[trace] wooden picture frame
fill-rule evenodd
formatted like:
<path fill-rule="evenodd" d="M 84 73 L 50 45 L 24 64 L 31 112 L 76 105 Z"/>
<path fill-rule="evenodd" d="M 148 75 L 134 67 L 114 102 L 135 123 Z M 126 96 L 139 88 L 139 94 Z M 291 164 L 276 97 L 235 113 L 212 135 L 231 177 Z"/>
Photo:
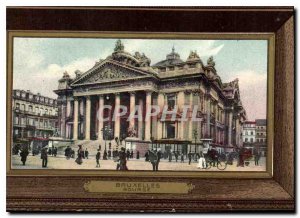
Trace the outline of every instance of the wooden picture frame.
<path fill-rule="evenodd" d="M 274 120 L 273 154 L 272 176 L 237 176 L 233 174 L 229 176 L 208 176 L 198 177 L 194 175 L 166 176 L 156 177 L 137 174 L 128 176 L 102 175 L 87 173 L 69 176 L 62 173 L 52 173 L 48 175 L 36 173 L 14 173 L 10 168 L 10 161 L 7 162 L 7 211 L 13 212 L 20 211 L 36 211 L 137 212 L 209 212 L 232 211 L 261 211 L 282 210 L 291 212 L 295 211 L 294 110 L 294 7 L 257 7 L 253 8 L 221 7 L 188 8 L 184 7 L 168 8 L 85 8 L 75 7 L 71 8 L 49 7 L 7 7 L 7 34 L 8 40 L 10 32 L 18 31 L 29 32 L 39 31 L 58 32 L 86 31 L 97 32 L 112 32 L 125 33 L 132 32 L 183 33 L 236 34 L 273 34 L 275 39 L 274 109 Z M 136 182 L 143 183 L 159 184 L 177 182 L 187 184 L 190 190 L 189 194 L 173 193 L 146 194 L 91 192 L 87 191 L 87 184 L 99 180 L 108 181 L 132 183 Z M 11 127 L 9 123 L 11 116 L 11 98 L 7 96 L 7 138 L 9 143 Z M 8 89 L 12 87 L 9 81 L 7 85 Z M 7 158 L 11 149 L 7 150 Z"/>

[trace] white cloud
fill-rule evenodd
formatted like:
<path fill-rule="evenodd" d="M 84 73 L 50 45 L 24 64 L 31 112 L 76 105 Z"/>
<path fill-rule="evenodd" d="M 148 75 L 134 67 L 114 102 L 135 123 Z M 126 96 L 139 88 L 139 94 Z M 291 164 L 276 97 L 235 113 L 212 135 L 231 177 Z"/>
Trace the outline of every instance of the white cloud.
<path fill-rule="evenodd" d="M 58 96 L 52 91 L 57 89 L 58 84 L 58 80 L 63 76 L 63 72 L 67 71 L 72 78 L 76 75 L 74 73 L 77 69 L 84 72 L 91 68 L 95 63 L 95 59 L 89 58 L 83 58 L 74 61 L 66 65 L 62 66 L 55 64 L 50 64 L 43 68 L 39 68 L 38 70 L 36 66 L 32 67 L 28 67 L 21 72 L 17 73 L 14 76 L 18 75 L 18 79 L 14 79 L 14 88 L 22 89 L 26 90 L 30 90 L 35 93 L 39 92 L 44 95 L 55 98 Z M 35 71 L 33 73 L 32 71 L 34 67 Z M 21 70 L 17 68 L 15 71 Z M 29 77 L 26 75 L 30 75 Z"/>

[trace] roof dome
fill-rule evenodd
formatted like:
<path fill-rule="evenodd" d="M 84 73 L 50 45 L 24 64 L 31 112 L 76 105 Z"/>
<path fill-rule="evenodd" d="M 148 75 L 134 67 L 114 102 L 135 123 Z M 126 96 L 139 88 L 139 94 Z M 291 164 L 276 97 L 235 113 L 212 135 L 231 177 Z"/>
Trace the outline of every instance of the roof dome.
<path fill-rule="evenodd" d="M 180 59 L 180 55 L 179 54 L 175 52 L 175 49 L 173 45 L 172 51 L 171 53 L 166 55 L 166 60 L 161 61 L 153 65 L 155 67 L 163 67 L 179 64 L 184 62 Z"/>

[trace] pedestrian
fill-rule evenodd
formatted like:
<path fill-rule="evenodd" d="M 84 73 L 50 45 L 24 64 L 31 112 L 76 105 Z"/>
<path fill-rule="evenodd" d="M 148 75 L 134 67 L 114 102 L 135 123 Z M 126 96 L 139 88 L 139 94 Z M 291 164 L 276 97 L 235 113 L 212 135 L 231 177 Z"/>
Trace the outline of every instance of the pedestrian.
<path fill-rule="evenodd" d="M 22 161 L 23 165 L 25 165 L 27 158 L 27 157 L 29 154 L 27 147 L 25 147 L 21 150 L 20 154 L 21 158 L 21 163 Z"/>
<path fill-rule="evenodd" d="M 133 158 L 133 154 L 134 156 L 133 150 L 131 150 L 130 157 L 132 160 Z"/>
<path fill-rule="evenodd" d="M 145 154 L 145 161 L 148 162 L 149 161 L 149 157 L 150 151 L 149 149 Z"/>
<path fill-rule="evenodd" d="M 99 162 L 101 154 L 100 153 L 100 149 L 97 150 L 96 159 L 96 168 L 100 168 L 100 162 Z"/>
<path fill-rule="evenodd" d="M 128 148 L 127 150 L 127 154 L 126 157 L 127 155 L 127 160 L 129 160 L 130 156 L 130 152 Z"/>
<path fill-rule="evenodd" d="M 107 160 L 107 152 L 105 148 L 103 155 L 103 160 Z"/>
<path fill-rule="evenodd" d="M 178 152 L 174 152 L 176 163 L 178 160 Z"/>
<path fill-rule="evenodd" d="M 192 156 L 191 152 L 188 153 L 189 165 L 191 164 Z"/>
<path fill-rule="evenodd" d="M 205 161 L 204 155 L 202 151 L 200 151 L 199 158 L 199 162 L 197 168 L 205 169 L 207 167 L 206 164 L 206 159 Z"/>
<path fill-rule="evenodd" d="M 169 155 L 169 162 L 173 161 L 172 160 L 172 153 L 170 151 L 168 157 Z"/>
<path fill-rule="evenodd" d="M 128 170 L 127 166 L 126 155 L 128 160 L 128 151 L 130 150 L 127 150 L 127 155 L 125 152 L 125 148 L 122 147 L 120 152 L 119 153 L 119 169 L 122 171 L 126 171 Z"/>
<path fill-rule="evenodd" d="M 52 155 L 52 150 L 53 149 L 49 148 L 48 153 L 48 155 Z"/>
<path fill-rule="evenodd" d="M 111 150 L 108 150 L 108 157 L 110 160 L 111 156 L 111 152 L 112 154 Z"/>
<path fill-rule="evenodd" d="M 255 166 L 258 166 L 259 164 L 260 154 L 259 153 L 255 148 L 254 154 Z"/>
<path fill-rule="evenodd" d="M 42 166 L 44 168 L 48 167 L 47 166 L 48 160 L 48 154 L 47 149 L 49 148 L 45 147 L 43 148 L 42 148 L 41 152 Z"/>
<path fill-rule="evenodd" d="M 155 149 L 155 151 L 150 151 L 149 154 L 149 161 L 150 161 L 152 165 L 153 171 L 158 171 L 158 169 L 161 157 L 163 156 L 161 152 L 159 150 L 158 153 Z"/>
<path fill-rule="evenodd" d="M 181 153 L 181 163 L 184 163 L 184 155 L 185 154 Z"/>
<path fill-rule="evenodd" d="M 72 154 L 72 150 L 71 150 L 70 146 L 66 146 L 68 147 L 65 149 L 65 156 L 67 160 L 69 160 Z"/>
<path fill-rule="evenodd" d="M 83 154 L 82 145 L 78 145 L 79 148 L 77 152 L 77 160 L 76 158 L 75 162 L 80 165 L 83 163 L 82 158 L 83 158 Z"/>
<path fill-rule="evenodd" d="M 86 159 L 88 159 L 88 157 L 89 153 L 87 147 L 84 154 Z"/>
<path fill-rule="evenodd" d="M 54 147 L 53 152 L 54 157 L 58 156 L 57 155 L 57 147 Z"/>
<path fill-rule="evenodd" d="M 139 159 L 140 158 L 140 154 L 138 150 L 136 154 L 136 159 Z"/>

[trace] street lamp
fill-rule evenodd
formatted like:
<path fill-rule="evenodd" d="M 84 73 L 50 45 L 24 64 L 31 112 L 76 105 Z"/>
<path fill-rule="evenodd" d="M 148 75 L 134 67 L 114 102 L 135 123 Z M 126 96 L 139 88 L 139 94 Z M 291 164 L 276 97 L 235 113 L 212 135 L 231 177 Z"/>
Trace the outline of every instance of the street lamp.
<path fill-rule="evenodd" d="M 103 137 L 105 141 L 105 150 L 107 150 L 106 143 L 108 137 L 111 137 L 112 132 L 112 128 L 111 130 L 110 126 L 106 126 L 100 131 L 102 131 Z"/>
<path fill-rule="evenodd" d="M 154 138 L 152 135 L 150 138 L 152 146 L 152 150 L 153 150 L 153 146 Z M 156 145 L 156 149 L 157 151 L 157 147 Z"/>

